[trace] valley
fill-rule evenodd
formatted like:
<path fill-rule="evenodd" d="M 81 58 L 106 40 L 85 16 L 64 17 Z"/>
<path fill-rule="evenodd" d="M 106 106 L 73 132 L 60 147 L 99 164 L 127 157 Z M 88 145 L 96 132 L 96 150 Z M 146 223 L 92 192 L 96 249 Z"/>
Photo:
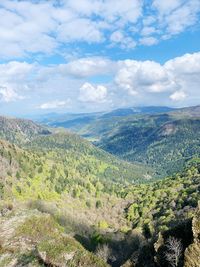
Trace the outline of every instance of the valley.
<path fill-rule="evenodd" d="M 83 125 L 84 116 L 76 119 L 76 124 L 70 125 L 71 119 L 57 123 L 53 122 L 49 122 L 52 126 L 57 127 L 61 125 L 72 131 L 74 131 L 85 138 L 91 141 L 97 146 L 110 153 L 117 156 L 122 159 L 131 162 L 136 162 L 148 165 L 154 169 L 158 177 L 163 177 L 175 173 L 183 168 L 186 161 L 200 154 L 200 138 L 199 134 L 200 128 L 200 106 L 171 110 L 166 108 L 154 107 L 145 108 L 133 114 L 129 111 L 138 110 L 138 108 L 132 109 L 123 109 L 101 115 L 93 118 L 91 122 L 85 121 Z M 90 116 L 96 116 L 91 114 Z"/>
<path fill-rule="evenodd" d="M 70 127 L 62 128 L 61 126 L 69 126 L 71 122 L 64 125 L 54 125 L 54 122 L 44 121 L 41 125 L 30 120 L 0 117 L 0 196 L 1 200 L 0 209 L 1 213 L 0 224 L 1 233 L 0 238 L 0 266 L 11 266 L 12 262 L 21 266 L 72 266 L 155 267 L 167 267 L 171 264 L 163 258 L 162 253 L 166 253 L 169 240 L 173 238 L 178 242 L 182 242 L 183 249 L 179 261 L 180 266 L 189 267 L 189 263 L 193 254 L 200 252 L 200 243 L 198 239 L 193 239 L 192 224 L 197 228 L 195 235 L 200 231 L 194 219 L 198 217 L 198 205 L 200 198 L 200 107 L 171 110 L 159 108 L 155 110 L 151 107 L 144 109 L 141 115 L 131 109 L 114 111 L 107 114 L 91 114 L 92 120 L 84 119 L 88 114 L 82 116 L 78 115 Z M 14 231 L 9 233 L 9 223 Z M 46 224 L 46 229 L 40 228 Z"/>

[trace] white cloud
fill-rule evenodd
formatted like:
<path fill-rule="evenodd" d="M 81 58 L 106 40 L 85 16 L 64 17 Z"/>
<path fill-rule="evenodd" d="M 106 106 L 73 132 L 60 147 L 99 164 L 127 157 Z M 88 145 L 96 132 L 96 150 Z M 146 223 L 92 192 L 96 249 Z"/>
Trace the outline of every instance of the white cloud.
<path fill-rule="evenodd" d="M 114 64 L 109 60 L 105 58 L 97 57 L 92 57 L 88 58 L 83 58 L 69 62 L 68 64 L 64 64 L 60 66 L 60 70 L 65 74 L 67 73 L 76 77 L 87 77 L 96 75 L 107 74 L 108 74 L 113 71 L 111 70 L 114 68 Z"/>
<path fill-rule="evenodd" d="M 181 0 L 175 0 L 163 1 L 155 0 L 153 1 L 153 5 L 157 10 L 157 15 L 158 17 L 157 26 L 162 32 L 161 38 L 164 39 L 170 38 L 172 36 L 178 34 L 182 32 L 189 27 L 197 23 L 198 23 L 198 17 L 200 10 L 200 1 L 198 0 L 191 0 L 187 1 Z"/>
<path fill-rule="evenodd" d="M 91 0 L 67 1 L 62 1 L 59 6 L 54 4 L 54 1 L 16 1 L 7 0 L 1 1 L 0 14 L 1 18 L 0 25 L 0 56 L 5 58 L 26 57 L 30 53 L 38 53 L 49 54 L 53 53 L 64 44 L 74 42 L 80 42 L 97 43 L 105 41 L 105 30 L 113 31 L 119 27 L 124 28 L 129 23 L 135 23 L 141 15 L 141 1 L 137 0 L 126 0 L 122 3 L 111 0 L 104 2 L 100 0 L 92 1 Z"/>
<path fill-rule="evenodd" d="M 102 2 L 101 10 L 101 16 L 102 16 L 108 21 L 112 23 L 118 20 L 119 21 L 119 25 L 123 26 L 126 24 L 131 23 L 135 23 L 142 14 L 142 8 L 143 2 L 138 0 L 126 0 L 122 1 L 111 0 Z"/>
<path fill-rule="evenodd" d="M 149 27 L 146 26 L 142 29 L 141 34 L 143 36 L 148 36 L 156 32 L 156 29 L 155 28 L 151 26 L 152 27 L 147 26 Z"/>
<path fill-rule="evenodd" d="M 8 79 L 15 80 L 22 80 L 30 73 L 34 66 L 34 65 L 24 62 L 11 61 L 9 62 L 4 64 L 0 64 L 0 80 L 6 79 L 4 80 L 8 81 Z"/>
<path fill-rule="evenodd" d="M 200 70 L 200 52 L 196 53 L 190 54 L 186 54 L 180 57 L 175 58 L 170 60 L 165 64 L 166 68 L 172 72 L 176 71 L 178 74 L 187 75 L 195 75 L 195 74 L 199 76 Z"/>
<path fill-rule="evenodd" d="M 1 2 L 0 14 L 1 18 L 0 25 L 0 33 L 1 37 L 0 44 L 0 55 L 3 57 L 22 57 L 29 53 L 35 53 L 39 52 L 46 53 L 50 53 L 57 47 L 57 43 L 55 39 L 51 36 L 51 32 L 56 30 L 56 22 L 53 18 L 53 8 L 50 4 L 46 3 L 42 3 L 34 4 L 28 1 L 10 1 L 9 0 Z"/>
<path fill-rule="evenodd" d="M 131 60 L 127 60 L 120 65 L 122 65 L 117 74 L 115 80 L 116 84 L 121 88 L 125 89 L 130 95 L 134 95 L 142 91 L 146 91 L 150 92 L 157 93 L 169 90 L 173 90 L 174 87 L 176 87 L 176 83 L 171 80 L 170 73 L 158 63 L 151 61 L 143 61 L 145 62 Z"/>
<path fill-rule="evenodd" d="M 154 45 L 158 43 L 158 39 L 157 39 L 154 37 L 144 37 L 140 39 L 140 43 L 143 45 L 150 46 Z"/>
<path fill-rule="evenodd" d="M 119 69 L 115 77 L 115 81 L 118 87 L 125 92 L 128 92 L 129 95 L 134 95 L 142 99 L 146 99 L 146 97 L 153 97 L 156 99 L 158 98 L 154 95 L 159 95 L 162 102 L 162 96 L 169 99 L 174 102 L 178 101 L 186 103 L 189 102 L 193 103 L 195 100 L 200 98 L 200 92 L 199 88 L 200 80 L 200 51 L 199 53 L 189 54 L 183 55 L 182 57 L 178 57 L 168 61 L 162 65 L 156 62 L 152 61 L 137 61 L 131 60 L 121 61 L 119 65 Z"/>
<path fill-rule="evenodd" d="M 28 87 L 29 74 L 31 74 L 34 68 L 34 65 L 26 63 L 27 62 L 20 62 L 12 61 L 4 64 L 0 64 L 0 98 L 1 102 L 10 102 L 19 100 L 25 98 L 23 92 L 23 91 L 27 91 Z"/>
<path fill-rule="evenodd" d="M 153 2 L 153 6 L 158 10 L 160 14 L 167 14 L 169 13 L 178 7 L 180 7 L 181 4 L 183 4 L 184 0 L 170 0 L 166 1 L 154 0 Z"/>
<path fill-rule="evenodd" d="M 124 37 L 123 33 L 120 31 L 117 31 L 113 32 L 110 38 L 111 41 L 118 43 L 122 42 L 122 41 Z"/>
<path fill-rule="evenodd" d="M 69 105 L 70 101 L 69 99 L 65 101 L 62 101 L 56 100 L 44 103 L 38 106 L 39 109 L 44 109 L 42 110 L 49 109 L 56 109 L 65 107 Z"/>
<path fill-rule="evenodd" d="M 118 30 L 118 31 L 113 32 L 110 37 L 110 39 L 111 43 L 115 45 L 116 44 L 120 45 L 120 47 L 127 49 L 135 48 L 136 47 L 136 43 L 131 37 L 125 36 L 123 32 Z"/>
<path fill-rule="evenodd" d="M 58 27 L 58 40 L 64 42 L 83 41 L 85 41 L 89 43 L 95 43 L 102 42 L 104 39 L 103 34 L 98 28 L 98 24 L 89 19 L 85 18 L 77 18 L 73 20 L 63 24 L 62 25 Z"/>
<path fill-rule="evenodd" d="M 97 0 L 78 0 L 80 1 L 68 0 L 70 1 L 66 1 L 66 6 L 70 8 L 76 13 L 83 16 L 88 16 L 97 15 L 102 19 L 111 23 L 118 21 L 120 21 L 121 26 L 122 25 L 132 22 L 133 23 L 137 21 L 137 20 L 140 16 L 142 12 L 142 1 L 136 0 L 127 0 L 119 1 L 111 0 L 107 1 Z"/>
<path fill-rule="evenodd" d="M 182 6 L 178 9 L 176 9 L 173 13 L 166 17 L 167 27 L 168 32 L 173 35 L 176 34 L 177 34 L 183 31 L 188 27 L 195 24 L 197 22 L 198 18 L 198 16 L 197 16 L 200 10 L 200 4 L 199 0 L 192 0 L 187 2 L 186 3 L 186 4 Z"/>
<path fill-rule="evenodd" d="M 105 86 L 101 85 L 96 85 L 96 86 L 89 83 L 85 83 L 81 86 L 80 91 L 79 100 L 82 102 L 100 103 L 102 103 L 106 101 L 107 99 L 107 89 Z"/>
<path fill-rule="evenodd" d="M 199 88 L 200 80 L 200 51 L 199 53 L 187 54 L 170 60 L 163 64 L 153 61 L 143 61 L 131 60 L 113 61 L 105 58 L 95 57 L 91 57 L 83 58 L 72 61 L 67 64 L 43 66 L 38 64 L 32 64 L 17 61 L 0 64 L 0 99 L 1 103 L 22 100 L 24 106 L 37 107 L 41 109 L 60 108 L 64 107 L 72 109 L 98 107 L 108 108 L 111 100 L 114 104 L 127 103 L 127 105 L 159 104 L 172 105 L 179 101 L 179 105 L 198 104 L 200 99 L 200 92 Z M 55 100 L 49 102 L 50 96 Z M 98 81 L 102 81 L 100 85 L 96 84 Z M 71 98 L 71 103 L 66 101 Z M 59 100 L 56 99 L 59 94 Z M 22 98 L 26 98 L 23 102 Z"/>
<path fill-rule="evenodd" d="M 146 27 L 152 24 L 156 21 L 156 18 L 153 16 L 146 16 L 142 19 L 144 20 L 142 21 L 144 26 Z"/>
<path fill-rule="evenodd" d="M 60 5 L 56 5 L 54 1 L 32 1 L 26 0 L 22 1 L 2 0 L 0 8 L 0 56 L 3 58 L 24 58 L 34 54 L 45 54 L 49 55 L 64 52 L 63 47 L 72 43 L 77 45 L 77 42 L 96 43 L 102 43 L 106 48 L 112 45 L 119 46 L 123 49 L 133 49 L 137 45 L 154 45 L 159 41 L 169 38 L 173 35 L 178 34 L 182 32 L 189 27 L 198 23 L 198 15 L 200 11 L 200 4 L 199 0 L 191 0 L 187 1 L 181 0 L 167 0 L 169 1 L 151 0 L 147 7 L 143 1 L 137 0 L 125 0 L 121 1 L 111 0 L 106 1 L 98 0 L 80 0 L 76 1 L 72 0 L 60 1 Z M 145 36 L 151 38 L 138 41 Z M 135 28 L 137 31 L 130 31 Z M 150 14 L 147 17 L 146 13 Z"/>
<path fill-rule="evenodd" d="M 129 71 L 130 69 L 130 61 L 127 60 L 125 63 L 126 66 L 127 64 L 127 67 L 122 67 L 118 72 L 115 78 L 115 81 L 119 88 L 126 90 L 130 95 L 134 95 L 137 94 L 136 87 L 138 87 L 134 84 L 133 77 L 134 73 L 131 72 L 133 71 Z"/>
<path fill-rule="evenodd" d="M 11 102 L 22 99 L 24 99 L 24 97 L 17 94 L 13 89 L 6 86 L 0 86 L 0 102 L 7 102 L 5 103 Z"/>
<path fill-rule="evenodd" d="M 170 95 L 170 99 L 173 101 L 180 101 L 184 100 L 187 96 L 185 92 L 181 91 L 178 91 L 174 92 L 174 93 Z"/>

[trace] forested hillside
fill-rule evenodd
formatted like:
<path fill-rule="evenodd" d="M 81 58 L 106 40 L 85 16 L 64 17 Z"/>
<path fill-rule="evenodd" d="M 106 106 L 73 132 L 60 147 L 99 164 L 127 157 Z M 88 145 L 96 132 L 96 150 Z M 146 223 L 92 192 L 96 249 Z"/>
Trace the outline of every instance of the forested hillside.
<path fill-rule="evenodd" d="M 1 116 L 0 117 L 0 138 L 4 139 L 10 142 L 17 144 L 22 144 L 26 142 L 39 135 L 47 135 L 51 133 L 46 127 L 36 124 L 30 120 L 12 118 Z"/>
<path fill-rule="evenodd" d="M 55 196 L 59 193 L 70 193 L 70 195 L 89 193 L 92 191 L 96 192 L 95 185 L 100 189 L 111 190 L 108 185 L 113 181 L 122 184 L 128 182 L 133 182 L 140 183 L 149 177 L 147 173 L 148 168 L 144 169 L 141 165 L 133 165 L 116 159 L 107 153 L 96 148 L 92 145 L 78 137 L 70 134 L 57 134 L 46 137 L 37 138 L 27 145 L 28 149 L 21 149 L 2 140 L 0 144 L 1 158 L 2 165 L 1 168 L 1 175 L 2 179 L 7 178 L 8 181 L 16 178 L 15 182 L 12 187 L 12 192 L 22 198 L 30 198 L 37 199 L 40 194 L 46 199 L 51 198 L 51 195 Z M 151 174 L 151 169 L 149 171 Z"/>
<path fill-rule="evenodd" d="M 177 172 L 183 169 L 186 162 L 193 157 L 200 155 L 200 106 L 170 110 L 170 108 L 155 107 L 120 109 L 103 114 L 99 113 L 78 115 L 73 119 L 66 120 L 66 115 L 48 122 L 55 127 L 62 126 L 76 132 L 92 142 L 97 146 L 108 152 L 117 156 L 120 158 L 130 162 L 137 162 L 148 165 L 154 169 L 158 177 L 163 177 Z"/>
<path fill-rule="evenodd" d="M 174 119 L 165 115 L 161 116 L 156 116 L 139 119 L 139 120 L 123 122 L 121 126 L 107 137 L 105 137 L 97 144 L 102 148 L 107 151 L 129 161 L 133 161 L 148 164 L 157 170 L 157 172 L 163 176 L 172 174 L 182 169 L 186 161 L 195 156 L 200 156 L 200 119 Z"/>
<path fill-rule="evenodd" d="M 79 133 L 85 130 L 87 130 L 88 126 L 91 132 L 90 124 L 92 126 L 94 123 L 94 133 L 96 128 L 97 131 L 96 123 L 101 122 L 106 123 L 106 120 L 110 121 L 118 119 L 123 119 L 123 117 L 126 117 L 131 115 L 146 114 L 154 114 L 172 111 L 176 109 L 174 109 L 169 107 L 155 106 L 151 106 L 149 107 L 139 107 L 121 108 L 109 111 L 109 112 L 84 113 L 76 114 L 53 114 L 39 115 L 33 118 L 35 121 L 49 126 L 56 127 L 63 127 Z"/>
<path fill-rule="evenodd" d="M 181 143 L 177 139 L 182 137 L 183 150 L 174 149 L 174 153 L 187 151 L 193 155 L 184 158 L 182 165 L 183 171 L 159 180 L 150 167 L 125 162 L 118 159 L 78 136 L 61 129 L 50 130 L 28 121 L 16 122 L 9 128 L 13 121 L 6 118 L 7 123 L 1 128 L 0 153 L 0 195 L 1 199 L 0 210 L 0 266 L 5 267 L 15 261 L 20 266 L 61 266 L 94 266 L 98 267 L 109 266 L 117 267 L 121 266 L 130 267 L 157 267 L 157 263 L 162 267 L 171 267 L 170 261 L 162 256 L 171 252 L 167 245 L 174 240 L 182 247 L 178 260 L 179 267 L 187 267 L 193 256 L 199 248 L 199 241 L 193 238 L 192 220 L 197 229 L 194 218 L 200 197 L 200 159 L 194 156 L 198 155 L 198 133 L 199 127 L 198 118 L 192 120 L 185 118 L 169 121 L 170 127 L 166 124 L 160 127 L 160 121 L 165 120 L 165 115 L 152 115 L 141 122 L 141 115 L 135 121 L 130 123 L 130 127 L 141 128 L 144 137 L 147 129 L 158 127 L 153 133 L 153 141 L 156 137 L 163 147 L 174 138 L 173 148 Z M 183 143 L 185 139 L 192 141 L 192 137 L 197 149 L 189 151 L 189 143 Z M 178 166 L 177 161 L 172 159 L 173 165 Z M 161 158 L 164 152 L 156 154 Z M 26 127 L 18 127 L 23 123 Z M 162 143 L 165 137 L 166 141 Z"/>

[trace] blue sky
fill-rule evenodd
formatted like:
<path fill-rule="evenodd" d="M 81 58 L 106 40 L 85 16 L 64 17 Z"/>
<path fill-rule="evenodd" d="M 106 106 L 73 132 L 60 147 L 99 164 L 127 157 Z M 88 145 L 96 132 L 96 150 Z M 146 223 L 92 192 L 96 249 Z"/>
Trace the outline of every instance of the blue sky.
<path fill-rule="evenodd" d="M 46 1 L 14 0 L 0 0 L 0 114 L 23 116 L 30 114 L 39 114 L 53 112 L 90 112 L 111 109 L 128 106 L 166 105 L 179 107 L 200 104 L 200 0 L 170 0 L 166 1 L 154 0 L 59 0 Z"/>

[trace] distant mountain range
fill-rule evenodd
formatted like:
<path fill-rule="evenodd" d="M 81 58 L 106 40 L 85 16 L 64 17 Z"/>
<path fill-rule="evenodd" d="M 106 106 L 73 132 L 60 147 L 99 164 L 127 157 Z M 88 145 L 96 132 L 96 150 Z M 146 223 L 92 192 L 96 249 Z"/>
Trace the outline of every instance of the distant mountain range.
<path fill-rule="evenodd" d="M 62 127 L 69 128 L 75 130 L 79 129 L 84 126 L 97 120 L 98 119 L 107 119 L 115 117 L 123 117 L 131 115 L 140 114 L 153 114 L 167 112 L 175 110 L 175 109 L 168 107 L 151 106 L 149 107 L 139 107 L 121 108 L 113 110 L 109 112 L 99 112 L 91 113 L 69 114 L 63 114 L 51 113 L 43 115 L 39 115 L 30 118 L 37 122 L 46 124 L 50 126 L 57 127 Z"/>

